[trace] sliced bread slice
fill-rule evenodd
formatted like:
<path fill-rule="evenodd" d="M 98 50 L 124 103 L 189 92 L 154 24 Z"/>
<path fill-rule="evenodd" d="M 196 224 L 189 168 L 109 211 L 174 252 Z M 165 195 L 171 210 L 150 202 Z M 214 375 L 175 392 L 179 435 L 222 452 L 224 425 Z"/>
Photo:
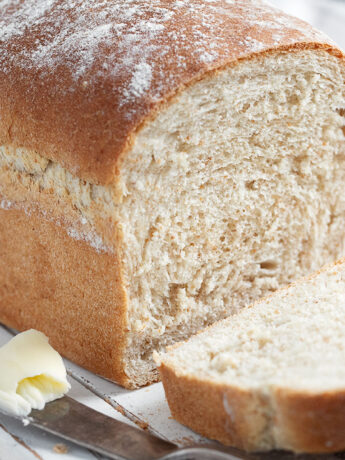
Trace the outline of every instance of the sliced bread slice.
<path fill-rule="evenodd" d="M 217 323 L 187 341 L 168 348 L 167 353 L 154 356 L 159 367 L 170 409 L 175 419 L 210 438 L 251 451 L 256 450 L 284 449 L 300 452 L 320 453 L 337 451 L 345 449 L 345 259 L 342 260 L 263 299 L 235 315 Z"/>

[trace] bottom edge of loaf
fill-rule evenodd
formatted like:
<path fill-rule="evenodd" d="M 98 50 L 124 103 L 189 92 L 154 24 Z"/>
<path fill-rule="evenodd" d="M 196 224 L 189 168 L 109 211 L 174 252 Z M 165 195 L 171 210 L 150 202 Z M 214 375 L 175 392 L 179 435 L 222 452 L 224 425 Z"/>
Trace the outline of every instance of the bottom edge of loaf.
<path fill-rule="evenodd" d="M 273 450 L 291 451 L 295 453 L 318 454 L 333 453 L 345 450 L 345 439 L 343 435 L 345 428 L 345 390 L 324 393 L 310 394 L 278 388 L 273 392 L 275 411 L 271 416 L 269 434 L 262 435 L 267 428 L 267 413 L 263 407 L 266 398 L 252 391 L 211 381 L 201 380 L 195 377 L 183 375 L 164 363 L 160 363 L 159 370 L 169 407 L 174 418 L 179 422 L 205 437 L 218 441 L 225 445 L 252 452 L 267 452 Z M 274 423 L 279 419 L 278 426 Z"/>

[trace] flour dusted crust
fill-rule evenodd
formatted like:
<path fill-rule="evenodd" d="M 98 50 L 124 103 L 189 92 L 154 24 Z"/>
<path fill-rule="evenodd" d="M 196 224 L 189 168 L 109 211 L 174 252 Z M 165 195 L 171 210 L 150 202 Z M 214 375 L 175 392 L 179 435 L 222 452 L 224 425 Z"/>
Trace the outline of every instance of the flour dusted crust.
<path fill-rule="evenodd" d="M 259 53 L 285 49 L 292 50 L 316 48 L 325 49 L 338 56 L 342 55 L 338 48 L 325 36 L 304 22 L 286 15 L 258 0 L 216 0 L 206 2 L 202 0 L 167 0 L 149 1 L 129 0 L 101 2 L 97 0 L 76 0 L 72 2 L 61 0 L 26 0 L 17 3 L 12 0 L 4 0 L 1 5 L 0 32 L 0 144 L 25 147 L 60 163 L 75 175 L 93 182 L 105 184 L 113 181 L 117 173 L 118 161 L 129 148 L 134 140 L 136 131 L 165 103 L 187 85 L 203 77 L 209 72 Z"/>

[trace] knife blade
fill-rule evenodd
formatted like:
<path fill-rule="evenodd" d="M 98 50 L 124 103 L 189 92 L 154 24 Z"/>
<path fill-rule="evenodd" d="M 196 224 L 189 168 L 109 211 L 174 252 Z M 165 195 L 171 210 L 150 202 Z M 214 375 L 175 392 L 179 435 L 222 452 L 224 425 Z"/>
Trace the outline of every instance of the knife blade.
<path fill-rule="evenodd" d="M 229 451 L 226 447 L 216 444 L 203 444 L 182 448 L 172 443 L 107 416 L 88 407 L 67 396 L 65 396 L 47 404 L 43 410 L 32 410 L 29 417 L 14 417 L 23 421 L 25 425 L 29 424 L 115 460 L 203 460 L 226 460 L 249 459 L 249 457 L 241 456 Z"/>
<path fill-rule="evenodd" d="M 116 460 L 148 460 L 157 459 L 177 449 L 176 445 L 107 416 L 88 407 L 67 396 L 47 404 L 43 410 L 32 410 L 28 419 L 30 424 L 39 428 L 102 454 Z"/>

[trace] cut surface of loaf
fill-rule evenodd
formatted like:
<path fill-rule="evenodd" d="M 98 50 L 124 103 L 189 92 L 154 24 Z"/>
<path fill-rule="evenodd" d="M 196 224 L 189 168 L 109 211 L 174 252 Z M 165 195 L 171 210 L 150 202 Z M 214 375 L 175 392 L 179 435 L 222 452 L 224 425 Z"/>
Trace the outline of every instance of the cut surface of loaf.
<path fill-rule="evenodd" d="M 237 314 L 219 322 L 185 342 L 171 347 L 166 354 L 156 355 L 170 408 L 175 418 L 206 436 L 216 439 L 224 443 L 251 450 L 287 449 L 299 452 L 328 452 L 344 450 L 345 405 L 345 259 L 339 262 L 325 267 L 319 272 L 297 282 L 242 310 Z"/>
<path fill-rule="evenodd" d="M 153 7 L 150 2 L 99 2 L 91 0 L 69 4 L 40 2 L 24 31 L 17 24 L 32 2 L 27 0 L 19 7 L 8 0 L 1 30 L 0 69 L 0 149 L 1 239 L 3 246 L 0 262 L 0 320 L 19 329 L 34 327 L 46 333 L 57 350 L 87 367 L 128 386 L 143 385 L 158 378 L 151 354 L 234 312 L 258 298 L 344 254 L 345 244 L 344 216 L 345 144 L 344 132 L 345 66 L 342 53 L 323 35 L 297 19 L 291 18 L 259 1 L 161 2 Z M 26 242 L 20 246 L 8 241 L 17 218 L 16 237 Z M 84 264 L 73 270 L 79 250 Z M 94 287 L 91 304 L 85 294 Z M 45 270 L 36 268 L 38 260 L 45 264 Z M 13 244 L 13 252 L 5 251 L 5 245 Z M 40 44 L 33 40 L 39 34 Z"/>

